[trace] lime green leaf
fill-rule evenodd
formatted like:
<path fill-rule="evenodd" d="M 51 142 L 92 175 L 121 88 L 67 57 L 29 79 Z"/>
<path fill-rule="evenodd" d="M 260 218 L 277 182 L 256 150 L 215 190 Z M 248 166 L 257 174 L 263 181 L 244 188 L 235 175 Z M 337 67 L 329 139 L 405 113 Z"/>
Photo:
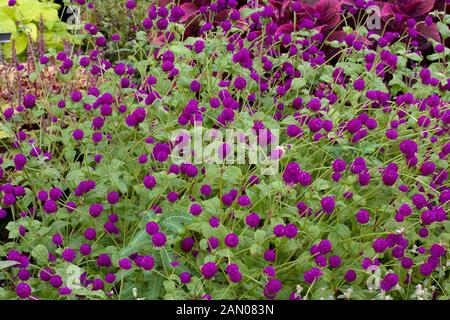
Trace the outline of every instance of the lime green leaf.
<path fill-rule="evenodd" d="M 15 34 L 17 29 L 14 21 L 6 14 L 0 11 L 0 32 L 10 32 L 14 34 L 14 32 Z"/>
<path fill-rule="evenodd" d="M 17 5 L 18 9 L 18 14 L 17 12 L 18 18 L 19 20 L 23 20 L 23 22 L 39 21 L 41 14 L 41 9 L 40 2 L 33 0 L 19 0 Z"/>
<path fill-rule="evenodd" d="M 28 23 L 24 25 L 24 31 L 30 35 L 33 41 L 36 41 L 37 39 L 38 33 L 38 29 L 35 23 Z"/>

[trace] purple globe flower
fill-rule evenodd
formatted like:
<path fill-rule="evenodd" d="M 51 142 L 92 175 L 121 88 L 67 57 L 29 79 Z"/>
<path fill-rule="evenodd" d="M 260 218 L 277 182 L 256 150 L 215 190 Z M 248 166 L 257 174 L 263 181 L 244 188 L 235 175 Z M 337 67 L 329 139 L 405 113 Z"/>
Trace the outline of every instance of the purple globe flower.
<path fill-rule="evenodd" d="M 23 106 L 26 108 L 33 108 L 36 104 L 36 97 L 32 94 L 26 94 L 23 98 Z"/>
<path fill-rule="evenodd" d="M 330 197 L 325 197 L 321 200 L 321 204 L 322 208 L 325 213 L 330 214 L 334 211 L 335 205 L 334 196 L 328 196 Z"/>
<path fill-rule="evenodd" d="M 165 234 L 161 233 L 162 232 L 158 232 L 152 235 L 152 242 L 155 247 L 160 248 L 164 247 L 166 243 L 167 240 Z"/>
<path fill-rule="evenodd" d="M 124 270 L 128 270 L 132 268 L 132 264 L 130 260 L 127 258 L 122 258 L 124 259 L 120 259 L 118 265 L 119 263 L 119 267 Z"/>
<path fill-rule="evenodd" d="M 217 274 L 218 270 L 216 263 L 212 262 L 207 262 L 201 266 L 200 270 L 202 274 L 205 279 L 210 279 L 214 277 Z"/>
<path fill-rule="evenodd" d="M 112 262 L 110 256 L 107 254 L 100 254 L 97 258 L 97 265 L 101 267 L 108 267 L 112 266 Z"/>
<path fill-rule="evenodd" d="M 330 256 L 329 259 L 329 267 L 332 268 L 338 268 L 341 264 L 341 258 L 338 256 Z"/>
<path fill-rule="evenodd" d="M 257 214 L 253 212 L 248 215 L 247 216 L 245 220 L 246 224 L 251 228 L 257 228 L 260 223 L 261 219 L 258 214 Z"/>
<path fill-rule="evenodd" d="M 390 186 L 394 185 L 396 182 L 398 178 L 398 174 L 397 171 L 392 170 L 388 169 L 385 169 L 382 174 L 382 180 L 385 185 Z"/>
<path fill-rule="evenodd" d="M 203 209 L 201 205 L 199 204 L 192 204 L 190 207 L 189 212 L 194 216 L 198 216 L 202 213 Z"/>
<path fill-rule="evenodd" d="M 354 270 L 350 269 L 345 273 L 344 277 L 347 282 L 352 282 L 356 280 L 357 276 L 356 272 Z"/>
<path fill-rule="evenodd" d="M 31 294 L 31 288 L 27 283 L 21 282 L 16 287 L 16 293 L 19 298 L 24 299 L 28 298 Z"/>
<path fill-rule="evenodd" d="M 329 253 L 332 249 L 332 244 L 329 240 L 325 239 L 326 240 L 321 240 L 319 244 L 318 245 L 318 250 L 320 253 L 325 255 L 325 254 Z"/>
<path fill-rule="evenodd" d="M 77 129 L 75 130 L 74 130 L 72 135 L 75 140 L 82 140 L 84 136 L 84 132 L 82 130 L 78 129 Z"/>
<path fill-rule="evenodd" d="M 190 282 L 191 280 L 191 274 L 187 272 L 182 272 L 179 277 L 182 284 L 186 284 Z"/>
<path fill-rule="evenodd" d="M 71 248 L 65 248 L 61 254 L 61 256 L 65 261 L 69 262 L 73 262 L 75 259 L 77 254 L 76 251 Z"/>
<path fill-rule="evenodd" d="M 368 223 L 370 219 L 370 215 L 368 211 L 366 210 L 359 210 L 355 215 L 355 217 L 358 223 L 362 224 L 366 224 Z"/>
<path fill-rule="evenodd" d="M 318 268 L 312 268 L 304 273 L 304 281 L 309 284 L 311 284 L 313 283 L 322 276 L 322 271 Z"/>
<path fill-rule="evenodd" d="M 287 224 L 284 229 L 284 236 L 288 238 L 295 238 L 297 236 L 298 232 L 298 228 L 293 224 Z"/>
<path fill-rule="evenodd" d="M 239 238 L 236 234 L 232 233 L 229 233 L 225 238 L 225 243 L 228 247 L 233 248 L 237 247 L 237 246 L 239 243 Z"/>
<path fill-rule="evenodd" d="M 156 183 L 156 179 L 155 177 L 150 175 L 151 176 L 146 176 L 143 181 L 144 185 L 147 189 L 153 189 L 155 187 Z"/>
<path fill-rule="evenodd" d="M 354 89 L 357 91 L 362 91 L 365 87 L 365 83 L 363 79 L 359 79 L 354 82 Z"/>

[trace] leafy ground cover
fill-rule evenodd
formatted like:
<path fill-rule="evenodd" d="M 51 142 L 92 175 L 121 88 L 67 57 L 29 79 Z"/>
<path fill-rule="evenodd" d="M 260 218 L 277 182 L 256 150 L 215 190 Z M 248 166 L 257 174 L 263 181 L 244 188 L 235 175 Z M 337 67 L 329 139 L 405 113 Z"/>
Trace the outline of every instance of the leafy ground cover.
<path fill-rule="evenodd" d="M 44 48 L 43 41 L 29 42 L 26 62 L 13 51 L 9 63 L 0 67 L 1 116 L 0 133 L 0 299 L 450 299 L 448 251 L 450 241 L 448 164 L 450 111 L 449 26 L 448 1 L 274 1 L 251 3 L 236 1 L 162 1 L 150 5 L 145 1 L 119 1 L 109 14 L 121 14 L 121 20 L 110 20 L 114 28 L 94 22 L 99 1 L 76 0 L 83 18 L 83 28 L 76 36 L 84 45 L 66 43 L 63 50 Z M 226 161 L 239 153 L 233 142 L 223 140 L 226 130 L 236 132 L 239 144 L 269 151 L 262 160 Z M 192 149 L 182 149 L 200 127 L 202 140 Z M 369 28 L 367 23 L 376 5 L 379 21 Z M 202 158 L 201 149 L 213 152 Z"/>

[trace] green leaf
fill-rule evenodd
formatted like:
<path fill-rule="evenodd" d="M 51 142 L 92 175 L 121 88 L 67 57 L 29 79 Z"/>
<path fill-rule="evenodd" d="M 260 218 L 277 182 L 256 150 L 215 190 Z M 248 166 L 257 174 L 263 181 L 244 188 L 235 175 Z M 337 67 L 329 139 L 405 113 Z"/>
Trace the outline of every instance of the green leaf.
<path fill-rule="evenodd" d="M 11 136 L 10 134 L 4 131 L 0 130 L 0 140 L 3 139 L 10 138 Z"/>
<path fill-rule="evenodd" d="M 66 177 L 66 180 L 70 183 L 74 185 L 78 185 L 84 178 L 84 173 L 81 171 L 83 170 L 70 170 Z"/>
<path fill-rule="evenodd" d="M 221 207 L 219 198 L 215 197 L 210 199 L 209 199 L 202 202 L 202 206 L 204 210 L 205 213 L 216 214 L 219 212 L 220 212 L 220 207 Z"/>
<path fill-rule="evenodd" d="M 50 8 L 42 8 L 42 15 L 44 19 L 44 23 L 45 27 L 49 30 L 52 30 L 56 22 L 57 23 L 59 21 L 58 12 L 57 10 Z"/>
<path fill-rule="evenodd" d="M 404 56 L 413 61 L 420 62 L 423 60 L 421 56 L 420 56 L 416 53 L 409 53 Z"/>
<path fill-rule="evenodd" d="M 6 33 L 10 32 L 14 34 L 16 31 L 17 30 L 15 22 L 9 16 L 4 13 L 0 11 L 0 32 Z"/>
<path fill-rule="evenodd" d="M 0 261 L 0 270 L 8 268 L 14 266 L 18 264 L 19 263 L 15 261 L 11 261 L 5 260 L 7 261 Z"/>
<path fill-rule="evenodd" d="M 183 214 L 179 213 L 181 214 L 173 215 L 165 219 L 162 223 L 166 228 L 169 231 L 176 234 L 180 234 L 184 232 L 184 224 L 187 224 L 193 221 L 193 217 L 187 214 Z"/>
<path fill-rule="evenodd" d="M 321 191 L 329 189 L 330 187 L 327 181 L 322 179 L 317 179 L 314 183 L 315 189 L 319 191 Z"/>
<path fill-rule="evenodd" d="M 142 248 L 147 246 L 151 247 L 150 237 L 147 233 L 145 229 L 145 227 L 146 223 L 152 220 L 153 220 L 153 218 L 154 214 L 150 212 L 147 212 L 143 220 L 139 229 L 140 230 L 133 238 L 128 244 L 127 246 L 123 248 L 120 252 L 120 256 L 123 257 L 128 256 L 132 253 Z"/>
<path fill-rule="evenodd" d="M 176 289 L 176 285 L 174 281 L 173 281 L 168 280 L 163 282 L 164 287 L 167 292 L 174 292 Z"/>
<path fill-rule="evenodd" d="M 222 178 L 227 181 L 234 183 L 239 183 L 241 179 L 242 175 L 242 172 L 240 168 L 235 166 L 230 166 L 224 171 L 223 176 Z"/>
<path fill-rule="evenodd" d="M 31 254 L 33 258 L 37 261 L 38 265 L 46 265 L 44 264 L 48 263 L 48 250 L 44 245 L 40 244 L 36 246 L 35 246 L 32 251 Z"/>
<path fill-rule="evenodd" d="M 429 61 L 435 61 L 440 59 L 441 57 L 442 59 L 442 54 L 436 53 L 430 55 L 428 55 L 427 58 Z"/>
<path fill-rule="evenodd" d="M 35 23 L 28 23 L 24 25 L 24 31 L 30 35 L 33 41 L 36 41 L 38 36 L 38 29 Z"/>
<path fill-rule="evenodd" d="M 306 85 L 306 79 L 302 78 L 296 78 L 292 80 L 291 87 L 292 90 L 298 90 L 302 88 Z"/>
<path fill-rule="evenodd" d="M 342 224 L 337 224 L 334 228 L 330 235 L 333 235 L 342 240 L 343 239 L 349 238 L 351 236 L 351 232 L 349 228 L 346 225 Z"/>
<path fill-rule="evenodd" d="M 262 230 L 257 230 L 254 235 L 256 241 L 258 242 L 262 242 L 265 238 L 266 232 Z"/>
<path fill-rule="evenodd" d="M 437 25 L 438 30 L 441 35 L 445 38 L 449 38 L 450 36 L 450 28 L 445 24 L 441 22 L 438 22 Z"/>
<path fill-rule="evenodd" d="M 159 275 L 155 273 L 147 273 L 145 277 L 148 282 L 146 286 L 144 287 L 148 290 L 144 293 L 145 298 L 152 300 L 160 298 L 161 291 L 163 287 L 163 278 Z"/>
<path fill-rule="evenodd" d="M 25 22 L 29 22 L 33 20 L 35 21 L 39 21 L 41 14 L 41 6 L 39 1 L 33 0 L 20 0 L 17 7 L 19 11 L 15 14 L 17 15 L 19 20 L 23 20 Z"/>

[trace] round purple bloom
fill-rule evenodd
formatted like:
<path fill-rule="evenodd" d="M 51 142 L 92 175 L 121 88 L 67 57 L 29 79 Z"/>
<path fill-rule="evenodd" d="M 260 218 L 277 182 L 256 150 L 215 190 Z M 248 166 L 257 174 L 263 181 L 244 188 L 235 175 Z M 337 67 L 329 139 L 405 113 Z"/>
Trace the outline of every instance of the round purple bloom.
<path fill-rule="evenodd" d="M 261 219 L 258 214 L 257 214 L 253 212 L 248 215 L 247 216 L 245 220 L 246 224 L 251 228 L 257 228 L 260 223 Z"/>
<path fill-rule="evenodd" d="M 191 274 L 187 272 L 182 272 L 179 277 L 181 282 L 181 283 L 186 284 L 190 282 L 191 280 Z"/>
<path fill-rule="evenodd" d="M 23 98 L 23 106 L 26 108 L 33 108 L 36 104 L 36 97 L 32 94 L 26 94 Z"/>
<path fill-rule="evenodd" d="M 335 205 L 334 197 L 332 196 L 328 196 L 330 197 L 325 197 L 321 200 L 321 204 L 322 208 L 325 213 L 330 214 L 334 211 Z"/>
<path fill-rule="evenodd" d="M 330 256 L 329 259 L 329 267 L 332 268 L 338 268 L 341 264 L 341 258 L 339 256 L 335 255 L 336 256 Z"/>
<path fill-rule="evenodd" d="M 368 211 L 366 210 L 360 210 L 356 213 L 355 217 L 358 222 L 358 223 L 362 224 L 366 224 L 368 223 L 370 219 L 370 215 Z"/>
<path fill-rule="evenodd" d="M 128 270 L 132 268 L 132 264 L 130 260 L 128 258 L 124 258 L 119 260 L 119 267 L 124 270 Z"/>
<path fill-rule="evenodd" d="M 27 283 L 21 282 L 16 287 L 16 293 L 19 298 L 24 299 L 28 298 L 31 294 L 31 288 Z"/>
<path fill-rule="evenodd" d="M 345 273 L 344 277 L 347 282 L 352 282 L 356 280 L 357 276 L 356 272 L 354 270 L 350 269 Z"/>
<path fill-rule="evenodd" d="M 146 224 L 146 230 L 147 234 L 152 235 L 156 234 L 159 230 L 159 225 L 155 222 L 151 221 Z"/>
<path fill-rule="evenodd" d="M 358 91 L 362 91 L 365 87 L 365 83 L 363 79 L 359 79 L 354 82 L 354 89 Z"/>
<path fill-rule="evenodd" d="M 165 246 L 167 240 L 165 234 L 158 232 L 152 235 L 152 242 L 155 247 L 160 248 Z"/>
<path fill-rule="evenodd" d="M 70 262 L 74 261 L 76 257 L 77 254 L 76 251 L 71 248 L 65 248 L 61 254 L 61 256 L 65 261 Z"/>
<path fill-rule="evenodd" d="M 200 270 L 202 274 L 205 279 L 210 279 L 214 277 L 218 271 L 217 265 L 213 262 L 208 262 L 202 265 Z"/>
<path fill-rule="evenodd" d="M 383 253 L 387 248 L 388 247 L 388 243 L 386 239 L 382 238 L 377 238 L 372 244 L 372 248 L 373 248 L 375 252 L 379 253 Z"/>
<path fill-rule="evenodd" d="M 236 234 L 232 233 L 229 233 L 225 238 L 225 243 L 228 247 L 233 248 L 237 247 L 237 246 L 239 243 L 239 238 Z"/>
<path fill-rule="evenodd" d="M 112 266 L 112 262 L 110 256 L 107 254 L 100 254 L 97 258 L 97 265 L 101 267 L 101 266 L 106 267 L 108 267 Z"/>
<path fill-rule="evenodd" d="M 321 254 L 326 254 L 330 252 L 332 248 L 332 244 L 329 240 L 325 239 L 326 240 L 321 240 L 319 244 L 318 245 L 318 249 Z"/>
<path fill-rule="evenodd" d="M 75 140 L 79 140 L 83 139 L 84 135 L 84 132 L 82 130 L 78 129 L 77 129 L 73 131 L 73 137 Z"/>
<path fill-rule="evenodd" d="M 318 268 L 312 268 L 304 273 L 304 281 L 309 284 L 311 284 L 313 283 L 322 276 L 322 271 Z"/>
<path fill-rule="evenodd" d="M 189 212 L 194 216 L 198 216 L 202 213 L 203 209 L 201 205 L 199 204 L 192 204 L 190 207 Z"/>
<path fill-rule="evenodd" d="M 298 228 L 293 224 L 287 224 L 284 229 L 284 236 L 288 238 L 295 238 L 297 236 L 298 232 Z"/>

